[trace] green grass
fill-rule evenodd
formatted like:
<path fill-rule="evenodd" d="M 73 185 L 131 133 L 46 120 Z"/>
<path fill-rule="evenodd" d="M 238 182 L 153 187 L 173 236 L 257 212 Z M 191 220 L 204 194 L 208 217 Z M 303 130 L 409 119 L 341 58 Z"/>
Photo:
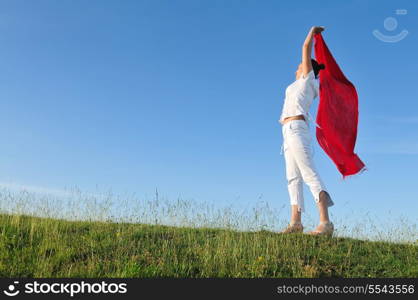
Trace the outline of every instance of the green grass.
<path fill-rule="evenodd" d="M 259 277 L 418 277 L 418 246 L 411 243 L 394 243 L 382 241 L 366 241 L 349 238 L 308 236 L 303 234 L 281 235 L 269 231 L 243 232 L 229 229 L 193 228 L 125 223 L 70 221 L 21 215 L 0 214 L 0 277 L 248 277 L 252 278 Z"/>

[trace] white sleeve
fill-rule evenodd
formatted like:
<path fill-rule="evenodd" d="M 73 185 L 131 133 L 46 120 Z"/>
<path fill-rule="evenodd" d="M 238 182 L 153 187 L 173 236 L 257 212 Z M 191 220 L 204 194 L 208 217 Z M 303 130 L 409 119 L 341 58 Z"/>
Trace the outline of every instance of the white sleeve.
<path fill-rule="evenodd" d="M 315 77 L 313 69 L 308 73 L 305 77 L 302 73 L 301 78 L 304 80 L 315 79 Z"/>

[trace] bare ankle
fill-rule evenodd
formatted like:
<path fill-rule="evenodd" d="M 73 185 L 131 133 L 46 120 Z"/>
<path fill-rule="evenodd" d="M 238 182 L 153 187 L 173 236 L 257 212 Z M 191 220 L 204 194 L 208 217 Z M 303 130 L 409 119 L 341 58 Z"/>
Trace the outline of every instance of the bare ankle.
<path fill-rule="evenodd" d="M 325 221 L 321 221 L 320 220 L 319 225 L 330 225 L 333 223 L 329 220 Z"/>

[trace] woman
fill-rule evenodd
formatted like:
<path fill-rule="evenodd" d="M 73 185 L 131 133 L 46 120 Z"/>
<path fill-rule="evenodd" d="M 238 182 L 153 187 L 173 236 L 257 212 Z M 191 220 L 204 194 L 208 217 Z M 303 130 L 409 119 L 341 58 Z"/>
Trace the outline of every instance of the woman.
<path fill-rule="evenodd" d="M 325 68 L 324 64 L 319 65 L 311 56 L 313 38 L 313 34 L 322 32 L 325 28 L 321 27 L 313 26 L 309 32 L 303 45 L 302 54 L 302 61 L 295 74 L 297 79 L 287 87 L 285 99 L 281 116 L 279 121 L 282 125 L 283 141 L 283 147 L 286 166 L 286 175 L 291 206 L 291 219 L 290 223 L 281 233 L 290 233 L 303 232 L 303 226 L 301 222 L 301 213 L 304 212 L 303 181 L 308 185 L 318 207 L 320 216 L 320 221 L 318 226 L 313 230 L 308 233 L 312 235 L 332 235 L 334 230 L 333 223 L 329 220 L 328 211 L 328 207 L 334 204 L 327 190 L 316 169 L 312 158 L 313 154 L 311 147 L 311 137 L 309 131 L 309 108 L 312 102 L 319 94 L 319 82 L 318 77 L 320 70 Z"/>

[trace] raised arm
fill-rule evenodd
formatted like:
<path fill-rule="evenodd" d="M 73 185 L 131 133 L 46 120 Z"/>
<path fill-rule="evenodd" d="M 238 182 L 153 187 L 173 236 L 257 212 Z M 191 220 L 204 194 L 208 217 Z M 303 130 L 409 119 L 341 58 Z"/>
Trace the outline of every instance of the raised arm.
<path fill-rule="evenodd" d="M 304 42 L 302 49 L 302 75 L 305 76 L 312 70 L 311 56 L 313 35 L 322 32 L 325 28 L 321 26 L 313 26 L 310 30 Z"/>

